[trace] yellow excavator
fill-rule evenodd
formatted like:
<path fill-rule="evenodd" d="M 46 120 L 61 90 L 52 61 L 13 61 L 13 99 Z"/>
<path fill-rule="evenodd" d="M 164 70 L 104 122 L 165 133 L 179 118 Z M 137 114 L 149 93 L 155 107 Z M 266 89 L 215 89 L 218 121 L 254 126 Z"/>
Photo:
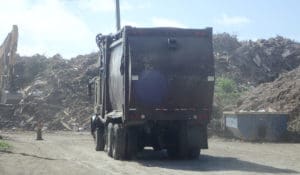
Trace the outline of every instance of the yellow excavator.
<path fill-rule="evenodd" d="M 15 84 L 15 80 L 16 76 L 14 72 L 14 66 L 16 62 L 16 56 L 18 40 L 18 29 L 17 25 L 13 25 L 12 31 L 8 34 L 6 38 L 0 47 L 0 104 L 2 105 L 11 104 L 15 104 L 19 103 L 22 98 L 22 93 L 18 92 L 17 88 Z"/>

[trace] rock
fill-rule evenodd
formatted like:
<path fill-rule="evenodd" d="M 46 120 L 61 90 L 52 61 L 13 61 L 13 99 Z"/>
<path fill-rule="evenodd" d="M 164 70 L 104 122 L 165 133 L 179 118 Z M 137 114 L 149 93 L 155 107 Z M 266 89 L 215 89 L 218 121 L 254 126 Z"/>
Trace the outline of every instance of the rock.
<path fill-rule="evenodd" d="M 261 67 L 261 62 L 262 62 L 260 57 L 258 56 L 260 55 L 256 55 L 253 60 L 258 67 Z"/>

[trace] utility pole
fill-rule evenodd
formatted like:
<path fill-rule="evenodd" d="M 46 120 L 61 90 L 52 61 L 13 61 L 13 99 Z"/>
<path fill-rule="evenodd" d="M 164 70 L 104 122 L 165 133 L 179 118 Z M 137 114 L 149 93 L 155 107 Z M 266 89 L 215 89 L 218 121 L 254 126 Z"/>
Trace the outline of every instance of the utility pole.
<path fill-rule="evenodd" d="M 118 32 L 120 29 L 120 7 L 119 0 L 115 0 L 116 10 L 116 28 Z"/>

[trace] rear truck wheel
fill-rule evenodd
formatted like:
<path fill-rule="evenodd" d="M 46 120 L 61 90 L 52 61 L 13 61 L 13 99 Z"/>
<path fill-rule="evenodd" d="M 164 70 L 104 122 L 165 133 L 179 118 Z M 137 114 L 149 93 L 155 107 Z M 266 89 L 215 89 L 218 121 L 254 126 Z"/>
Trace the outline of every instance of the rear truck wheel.
<path fill-rule="evenodd" d="M 95 150 L 98 151 L 103 151 L 105 146 L 104 132 L 104 128 L 99 128 L 99 126 L 96 130 L 95 140 L 96 144 L 96 146 Z"/>
<path fill-rule="evenodd" d="M 104 151 L 107 152 L 108 152 L 108 127 L 104 127 L 104 138 L 105 142 Z"/>
<path fill-rule="evenodd" d="M 162 150 L 159 146 L 155 145 L 154 147 L 153 145 L 153 150 L 156 151 L 161 151 Z"/>
<path fill-rule="evenodd" d="M 188 159 L 196 159 L 199 157 L 201 149 L 201 145 L 208 142 L 207 141 L 205 135 L 205 129 L 202 127 L 204 126 L 189 126 L 186 131 L 187 133 L 187 141 L 188 145 L 187 156 Z"/>
<path fill-rule="evenodd" d="M 154 151 L 161 151 L 162 149 L 159 143 L 159 139 L 157 137 L 156 139 L 155 137 L 154 142 L 152 146 Z"/>
<path fill-rule="evenodd" d="M 178 137 L 178 141 L 177 144 L 167 148 L 167 151 L 169 158 L 174 159 L 184 159 L 188 157 L 188 148 L 187 146 L 180 143 L 179 139 Z"/>
<path fill-rule="evenodd" d="M 129 160 L 133 158 L 136 154 L 138 149 L 138 143 L 136 130 L 133 128 L 126 128 L 126 143 L 127 141 L 126 146 L 126 153 L 125 158 Z"/>
<path fill-rule="evenodd" d="M 201 127 L 197 126 L 189 126 L 185 123 L 180 126 L 180 130 L 178 131 L 177 136 L 174 141 L 171 145 L 167 150 L 168 154 L 171 159 L 196 159 L 199 157 L 200 153 L 201 132 Z"/>
<path fill-rule="evenodd" d="M 139 152 L 143 151 L 145 146 L 142 144 L 138 144 L 137 147 L 137 152 Z"/>
<path fill-rule="evenodd" d="M 170 138 L 169 136 L 170 140 L 168 140 L 167 153 L 169 157 L 169 158 L 174 159 L 178 159 L 179 157 L 179 134 L 178 132 L 176 133 L 171 133 L 172 135 Z"/>
<path fill-rule="evenodd" d="M 96 127 L 92 117 L 91 117 L 90 121 L 91 135 L 92 135 L 94 139 L 96 139 L 95 130 L 96 132 Z"/>
<path fill-rule="evenodd" d="M 167 149 L 168 156 L 172 159 L 183 159 L 187 157 L 188 153 L 188 146 L 187 133 L 187 129 L 185 124 L 182 124 L 179 131 L 178 131 L 176 135 L 178 135 L 174 138 L 174 142 Z"/>
<path fill-rule="evenodd" d="M 177 155 L 179 155 L 178 152 L 177 146 L 172 146 L 174 147 L 168 147 L 167 149 L 167 153 L 169 157 L 169 158 L 174 159 L 178 159 L 179 156 Z"/>
<path fill-rule="evenodd" d="M 113 132 L 114 136 L 112 147 L 113 147 L 112 151 L 112 155 L 114 159 L 118 160 L 122 160 L 125 159 L 126 137 L 125 138 L 126 134 L 125 136 L 124 130 L 121 126 L 120 124 L 115 124 L 113 128 Z"/>
<path fill-rule="evenodd" d="M 187 158 L 190 159 L 198 159 L 200 154 L 201 149 L 199 148 L 190 148 L 188 154 Z"/>
<path fill-rule="evenodd" d="M 113 140 L 113 124 L 111 123 L 108 124 L 107 133 L 107 152 L 108 156 L 112 157 Z"/>

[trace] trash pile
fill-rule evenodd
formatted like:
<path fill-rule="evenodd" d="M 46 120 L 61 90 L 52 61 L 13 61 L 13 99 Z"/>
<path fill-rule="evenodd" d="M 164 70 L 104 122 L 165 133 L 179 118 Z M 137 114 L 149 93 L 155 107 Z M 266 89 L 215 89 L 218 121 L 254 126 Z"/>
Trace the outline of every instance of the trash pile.
<path fill-rule="evenodd" d="M 97 61 L 97 54 L 90 54 L 88 55 L 78 56 L 70 60 L 65 60 L 59 54 L 47 59 L 42 57 L 36 56 L 35 61 L 27 58 L 20 58 L 18 62 L 23 63 L 29 61 L 32 63 L 37 63 L 45 69 L 41 70 L 35 70 L 31 69 L 17 70 L 19 73 L 23 71 L 24 75 L 33 75 L 31 83 L 26 82 L 22 82 L 23 86 L 24 99 L 19 104 L 14 111 L 14 115 L 6 118 L 8 120 L 14 120 L 14 122 L 10 121 L 10 124 L 3 126 L 9 128 L 14 127 L 33 130 L 38 122 L 40 122 L 47 128 L 53 130 L 73 130 L 74 127 L 81 128 L 89 127 L 89 114 L 92 114 L 92 106 L 90 103 L 91 99 L 87 95 L 87 87 L 88 78 L 95 76 L 97 73 L 96 65 Z M 1 123 L 6 123 L 2 121 Z"/>
<path fill-rule="evenodd" d="M 300 132 L 300 65 L 299 67 L 287 73 L 284 73 L 277 78 L 274 82 L 266 83 L 262 84 L 250 91 L 241 98 L 237 110 L 248 111 L 263 111 L 274 112 L 278 111 L 283 112 L 289 112 L 290 116 L 288 124 L 288 130 L 293 131 Z"/>
<path fill-rule="evenodd" d="M 289 39 L 284 38 L 280 36 L 266 40 L 262 39 L 255 42 L 251 41 L 247 41 L 241 42 L 239 48 L 234 36 L 231 38 L 225 34 L 217 37 L 219 38 L 223 36 L 223 39 L 217 39 L 224 43 L 228 43 L 232 47 L 223 46 L 224 53 L 219 51 L 223 48 L 218 48 L 215 53 L 216 63 L 216 72 L 217 76 L 224 76 L 233 78 L 237 83 L 242 84 L 246 84 L 256 86 L 262 83 L 274 81 L 281 73 L 287 72 L 292 70 L 296 68 L 300 65 L 300 44 Z M 220 43 L 218 47 L 221 47 Z M 231 48 L 237 48 L 235 49 L 229 49 Z M 222 40 L 226 39 L 225 41 Z"/>
<path fill-rule="evenodd" d="M 221 34 L 217 34 L 213 35 L 213 42 L 214 52 L 218 54 L 223 54 L 230 53 L 230 54 L 232 53 L 238 48 L 242 45 L 241 42 L 238 41 L 237 36 L 228 34 L 229 33 L 219 33 Z"/>

